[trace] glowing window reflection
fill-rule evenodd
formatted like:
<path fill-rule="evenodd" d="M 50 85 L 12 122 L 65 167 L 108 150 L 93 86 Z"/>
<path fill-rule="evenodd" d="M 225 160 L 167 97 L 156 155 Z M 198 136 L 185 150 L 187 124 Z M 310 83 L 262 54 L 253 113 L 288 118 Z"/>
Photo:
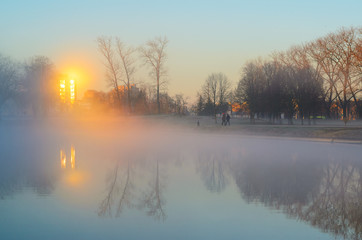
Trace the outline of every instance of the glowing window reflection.
<path fill-rule="evenodd" d="M 70 163 L 68 165 L 67 162 L 67 154 L 65 150 L 64 149 L 60 149 L 60 160 L 61 168 L 64 169 L 68 168 L 75 169 L 76 162 L 75 153 L 75 149 L 73 145 L 71 145 L 70 153 L 70 157 L 69 159 L 68 157 L 68 162 L 70 158 Z"/>
<path fill-rule="evenodd" d="M 66 155 L 63 149 L 61 149 L 60 152 L 60 157 L 61 167 L 62 169 L 66 168 Z"/>
<path fill-rule="evenodd" d="M 75 167 L 75 150 L 73 144 L 71 147 L 71 168 L 74 169 Z"/>

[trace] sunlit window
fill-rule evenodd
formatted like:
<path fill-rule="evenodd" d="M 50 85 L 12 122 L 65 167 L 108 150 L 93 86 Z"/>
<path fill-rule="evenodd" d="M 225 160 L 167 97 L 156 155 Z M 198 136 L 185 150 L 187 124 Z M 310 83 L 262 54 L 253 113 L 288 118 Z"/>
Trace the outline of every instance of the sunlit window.
<path fill-rule="evenodd" d="M 67 103 L 74 104 L 74 103 L 76 100 L 76 81 L 73 79 L 63 79 L 59 81 L 59 93 L 60 99 L 62 103 Z"/>

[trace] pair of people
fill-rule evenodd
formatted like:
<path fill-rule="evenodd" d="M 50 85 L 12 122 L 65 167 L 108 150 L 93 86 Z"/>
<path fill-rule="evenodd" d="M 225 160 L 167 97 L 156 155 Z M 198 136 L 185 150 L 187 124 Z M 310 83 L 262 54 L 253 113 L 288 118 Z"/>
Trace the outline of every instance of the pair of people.
<path fill-rule="evenodd" d="M 229 114 L 227 114 L 223 113 L 222 116 L 222 125 L 227 126 L 225 125 L 230 125 L 230 118 L 231 118 Z"/>

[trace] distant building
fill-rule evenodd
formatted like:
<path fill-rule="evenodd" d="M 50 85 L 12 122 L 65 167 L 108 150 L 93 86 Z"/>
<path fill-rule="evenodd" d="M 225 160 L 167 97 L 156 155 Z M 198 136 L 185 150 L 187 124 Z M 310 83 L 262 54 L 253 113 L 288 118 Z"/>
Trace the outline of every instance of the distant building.
<path fill-rule="evenodd" d="M 130 84 L 130 88 L 131 96 L 136 96 L 140 92 L 139 88 L 136 87 L 136 84 Z M 120 85 L 122 86 L 118 86 L 118 88 L 120 92 L 120 93 L 124 94 L 126 93 L 128 89 L 126 85 Z"/>
<path fill-rule="evenodd" d="M 125 104 L 127 100 L 127 93 L 128 89 L 126 85 L 120 85 L 122 86 L 118 86 L 118 88 L 120 95 L 122 103 Z M 140 91 L 140 90 L 137 86 L 136 88 L 136 84 L 131 84 L 130 87 L 131 98 L 132 98 L 139 95 Z M 111 104 L 116 104 L 117 100 L 117 94 L 114 88 L 109 92 L 110 98 L 109 100 Z"/>
<path fill-rule="evenodd" d="M 75 103 L 77 99 L 76 88 L 76 81 L 73 79 L 65 78 L 63 78 L 59 80 L 59 93 L 60 101 L 62 104 L 71 105 Z"/>
<path fill-rule="evenodd" d="M 82 108 L 86 110 L 98 110 L 103 109 L 103 111 L 106 107 L 107 101 L 107 94 L 103 92 L 94 90 L 86 90 L 81 101 L 79 101 Z"/>

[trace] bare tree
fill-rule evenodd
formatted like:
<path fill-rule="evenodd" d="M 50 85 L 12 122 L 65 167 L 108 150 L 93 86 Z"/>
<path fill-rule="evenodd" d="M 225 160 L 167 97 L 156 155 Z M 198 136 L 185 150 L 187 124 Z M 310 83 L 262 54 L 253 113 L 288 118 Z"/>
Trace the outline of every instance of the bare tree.
<path fill-rule="evenodd" d="M 228 110 L 230 99 L 232 95 L 231 87 L 231 83 L 226 76 L 225 74 L 219 73 L 218 76 L 218 91 L 219 111 L 221 112 L 225 112 Z"/>
<path fill-rule="evenodd" d="M 104 63 L 105 68 L 106 66 L 106 76 L 110 86 L 114 89 L 118 103 L 119 107 L 121 107 L 121 93 L 119 88 L 119 84 L 121 80 L 121 66 L 119 62 L 117 61 L 114 50 L 112 46 L 112 42 L 113 42 L 111 37 L 99 37 L 97 38 L 98 48 L 105 60 Z"/>
<path fill-rule="evenodd" d="M 26 97 L 27 103 L 31 105 L 34 115 L 46 115 L 50 108 L 52 104 L 54 104 L 58 96 L 58 83 L 55 70 L 55 66 L 49 58 L 44 56 L 37 56 L 32 58 L 29 62 L 25 64 L 25 80 L 23 86 L 27 92 Z"/>
<path fill-rule="evenodd" d="M 160 86 L 165 83 L 164 78 L 167 74 L 166 68 L 165 66 L 165 62 L 167 58 L 166 53 L 166 48 L 169 40 L 165 37 L 163 38 L 159 37 L 149 41 L 145 45 L 139 48 L 140 52 L 145 64 L 151 69 L 150 74 L 156 81 L 156 87 L 157 105 L 158 113 L 162 112 L 161 111 L 160 104 Z"/>
<path fill-rule="evenodd" d="M 361 78 L 359 54 L 360 48 L 359 44 L 361 37 L 360 29 L 352 28 L 348 29 L 342 28 L 339 32 L 330 34 L 325 37 L 318 39 L 314 45 L 314 52 L 312 51 L 313 57 L 317 60 L 323 71 L 328 77 L 329 82 L 343 111 L 343 119 L 347 122 L 349 110 L 348 110 L 352 98 L 358 108 L 360 104 L 356 95 L 361 91 Z M 316 47 L 319 47 L 318 52 L 316 51 Z"/>
<path fill-rule="evenodd" d="M 0 108 L 7 100 L 15 95 L 17 91 L 19 86 L 18 75 L 18 70 L 16 65 L 10 58 L 0 55 Z"/>
<path fill-rule="evenodd" d="M 262 63 L 260 59 L 259 60 L 247 63 L 243 70 L 240 81 L 239 81 L 237 89 L 240 95 L 242 95 L 245 102 L 247 102 L 250 113 L 250 119 L 251 123 L 255 123 L 254 115 L 260 111 L 261 102 L 260 101 L 262 94 L 263 88 L 265 81 L 265 77 L 262 70 Z"/>
<path fill-rule="evenodd" d="M 180 93 L 181 94 L 176 94 L 174 98 L 175 106 L 175 111 L 177 115 L 181 116 L 186 114 L 187 106 L 186 108 L 187 103 L 187 99 Z"/>
<path fill-rule="evenodd" d="M 289 75 L 290 81 L 293 81 L 294 85 L 294 99 L 297 104 L 300 117 L 303 125 L 304 118 L 307 118 L 310 125 L 310 119 L 311 115 L 315 114 L 317 106 L 322 95 L 324 98 L 323 87 L 323 83 L 319 72 L 315 70 L 312 66 L 311 60 L 308 56 L 307 52 L 308 48 L 307 46 L 301 46 L 297 47 L 293 47 L 286 52 L 281 54 L 280 58 L 283 63 L 289 70 Z"/>
<path fill-rule="evenodd" d="M 120 56 L 122 63 L 124 75 L 121 79 L 127 87 L 127 98 L 128 108 L 130 112 L 132 110 L 131 97 L 131 84 L 133 81 L 133 76 L 135 72 L 135 65 L 134 67 L 135 61 L 132 55 L 135 53 L 135 49 L 129 46 L 127 46 L 118 38 L 116 38 L 117 47 L 119 56 Z"/>
<path fill-rule="evenodd" d="M 215 119 L 215 123 L 217 123 L 216 112 L 217 101 L 218 85 L 218 81 L 217 74 L 212 74 L 208 76 L 203 87 L 203 92 L 205 96 L 206 99 L 211 100 L 213 109 L 213 115 Z"/>
<path fill-rule="evenodd" d="M 332 59 L 328 57 L 326 50 L 330 47 L 326 46 L 330 43 L 319 38 L 318 40 L 309 44 L 307 49 L 307 53 L 313 61 L 316 69 L 320 76 L 323 80 L 323 102 L 325 106 L 327 117 L 331 119 L 331 110 L 333 102 L 336 100 L 338 92 L 335 87 L 336 87 L 337 77 L 338 79 L 337 65 Z"/>
<path fill-rule="evenodd" d="M 206 105 L 205 108 L 207 109 L 208 107 L 207 105 L 210 104 L 212 105 L 212 113 L 215 119 L 215 123 L 217 123 L 216 115 L 218 112 L 223 112 L 227 110 L 228 104 L 229 99 L 230 101 L 231 91 L 231 85 L 229 81 L 226 76 L 222 73 L 214 73 L 209 75 L 202 87 L 202 93 L 203 97 L 206 101 Z"/>

